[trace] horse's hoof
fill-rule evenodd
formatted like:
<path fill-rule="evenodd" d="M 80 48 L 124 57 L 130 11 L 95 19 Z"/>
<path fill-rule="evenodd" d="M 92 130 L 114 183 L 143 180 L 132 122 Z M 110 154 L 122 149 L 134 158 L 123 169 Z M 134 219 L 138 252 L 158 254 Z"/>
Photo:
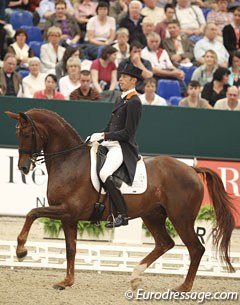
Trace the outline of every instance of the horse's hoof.
<path fill-rule="evenodd" d="M 136 290 L 142 283 L 142 279 L 140 278 L 135 278 L 134 280 L 133 278 L 130 282 L 132 290 Z"/>
<path fill-rule="evenodd" d="M 66 287 L 60 284 L 54 284 L 53 287 L 54 289 L 59 290 L 64 290 L 65 288 Z"/>
<path fill-rule="evenodd" d="M 28 252 L 29 251 L 25 250 L 21 252 L 18 252 L 16 253 L 18 261 L 21 262 L 24 260 L 28 253 Z"/>
<path fill-rule="evenodd" d="M 191 288 L 188 288 L 188 287 L 184 285 L 181 285 L 175 288 L 171 289 L 171 291 L 176 292 L 187 292 L 191 291 Z"/>

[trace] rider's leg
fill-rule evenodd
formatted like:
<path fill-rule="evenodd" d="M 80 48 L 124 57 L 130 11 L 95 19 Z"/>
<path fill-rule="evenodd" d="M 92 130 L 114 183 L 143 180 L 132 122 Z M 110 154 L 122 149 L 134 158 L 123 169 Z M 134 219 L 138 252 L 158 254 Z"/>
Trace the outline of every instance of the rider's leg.
<path fill-rule="evenodd" d="M 104 186 L 107 190 L 113 203 L 117 210 L 118 214 L 113 223 L 109 223 L 105 226 L 109 228 L 110 228 L 128 224 L 128 221 L 126 205 L 123 197 L 120 191 L 115 185 L 112 178 L 112 174 L 119 168 L 123 161 L 123 157 L 122 152 L 120 145 L 117 145 L 112 147 L 108 147 L 109 149 L 105 163 L 101 170 L 99 174 Z"/>

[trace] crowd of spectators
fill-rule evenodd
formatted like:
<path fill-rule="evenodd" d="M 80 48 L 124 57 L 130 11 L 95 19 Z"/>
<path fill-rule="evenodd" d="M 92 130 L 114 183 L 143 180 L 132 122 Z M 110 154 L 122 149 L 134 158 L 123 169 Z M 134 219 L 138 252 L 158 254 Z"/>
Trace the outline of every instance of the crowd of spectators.
<path fill-rule="evenodd" d="M 143 105 L 168 106 L 170 101 L 158 95 L 158 80 L 165 79 L 178 82 L 180 87 L 179 106 L 213 109 L 240 110 L 239 88 L 240 82 L 240 0 L 207 0 L 203 1 L 185 0 L 45 0 L 1 0 L 0 5 L 0 95 L 34 98 L 84 100 L 100 100 L 109 96 L 113 98 L 119 96 L 118 76 L 125 64 L 130 63 L 142 70 L 142 80 L 138 82 L 136 87 Z M 32 26 L 41 30 L 41 38 L 38 42 L 39 50 L 34 47 L 34 36 L 29 36 L 29 24 L 22 23 L 17 28 L 14 22 L 16 15 L 27 11 L 32 17 Z"/>

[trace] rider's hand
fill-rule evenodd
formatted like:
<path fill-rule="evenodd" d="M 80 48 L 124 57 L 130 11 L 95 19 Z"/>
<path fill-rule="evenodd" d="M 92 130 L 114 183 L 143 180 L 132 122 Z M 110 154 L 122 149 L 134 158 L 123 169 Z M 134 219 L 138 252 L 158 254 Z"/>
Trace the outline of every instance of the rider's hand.
<path fill-rule="evenodd" d="M 93 134 L 92 134 L 88 140 L 90 142 L 92 142 L 104 140 L 104 133 L 95 133 Z"/>

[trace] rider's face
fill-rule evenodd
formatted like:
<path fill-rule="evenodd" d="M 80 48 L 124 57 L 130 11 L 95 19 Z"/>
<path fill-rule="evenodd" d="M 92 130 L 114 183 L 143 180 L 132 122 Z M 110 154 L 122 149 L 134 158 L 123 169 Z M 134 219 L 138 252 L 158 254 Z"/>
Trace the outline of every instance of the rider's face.
<path fill-rule="evenodd" d="M 135 88 L 136 80 L 137 79 L 133 77 L 125 74 L 122 74 L 119 79 L 119 83 L 121 90 L 126 92 L 127 91 L 133 88 Z"/>

